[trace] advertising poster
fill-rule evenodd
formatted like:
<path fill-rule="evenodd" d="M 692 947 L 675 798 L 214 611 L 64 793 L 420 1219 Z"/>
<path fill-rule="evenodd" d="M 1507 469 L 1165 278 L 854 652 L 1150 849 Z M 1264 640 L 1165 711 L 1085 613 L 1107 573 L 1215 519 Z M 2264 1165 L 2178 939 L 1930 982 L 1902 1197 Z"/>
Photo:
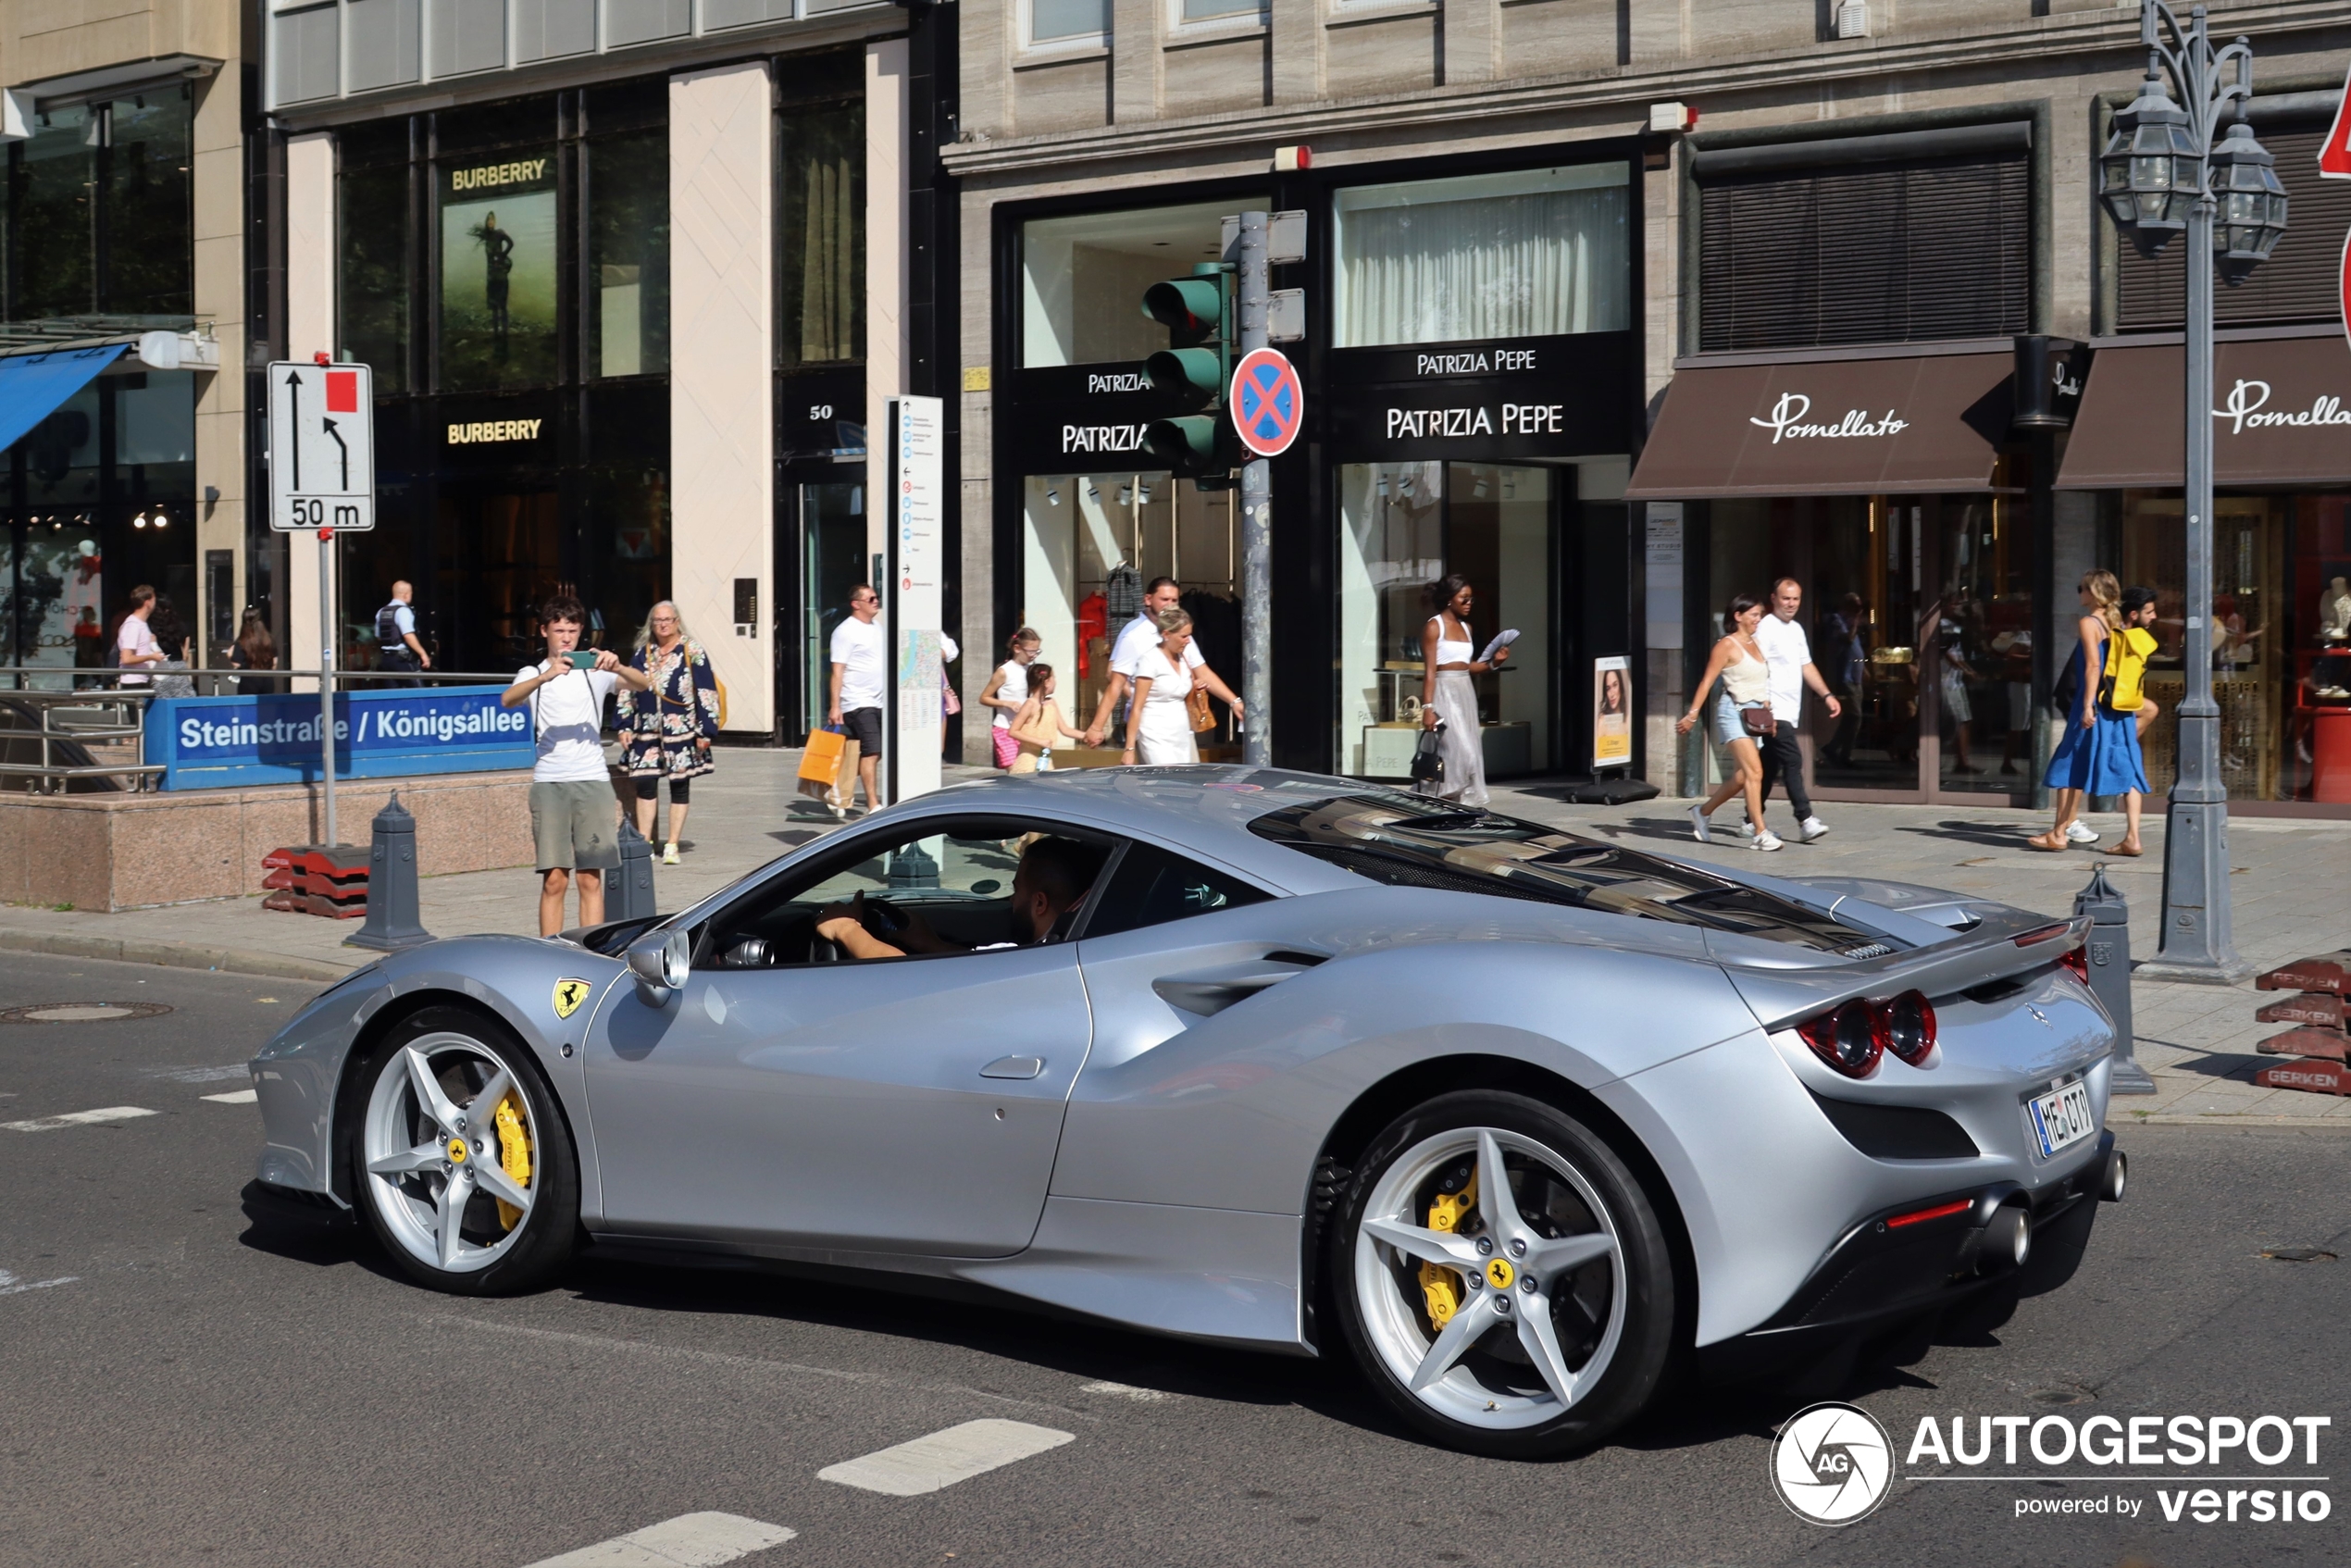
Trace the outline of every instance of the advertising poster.
<path fill-rule="evenodd" d="M 1629 658 L 1619 655 L 1598 658 L 1594 662 L 1593 718 L 1593 769 L 1629 766 L 1633 759 L 1629 670 Z"/>
<path fill-rule="evenodd" d="M 554 158 L 550 154 L 504 155 L 498 162 L 444 167 L 441 172 L 441 301 L 442 380 L 451 390 L 477 390 L 550 381 L 555 375 L 557 219 Z"/>

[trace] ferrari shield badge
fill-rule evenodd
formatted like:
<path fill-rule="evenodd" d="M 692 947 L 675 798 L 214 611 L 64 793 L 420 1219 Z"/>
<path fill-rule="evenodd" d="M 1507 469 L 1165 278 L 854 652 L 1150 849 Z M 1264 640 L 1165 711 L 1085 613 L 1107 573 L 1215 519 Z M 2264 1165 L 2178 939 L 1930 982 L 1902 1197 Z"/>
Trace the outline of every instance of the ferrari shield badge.
<path fill-rule="evenodd" d="M 559 1020 L 568 1019 L 578 1009 L 592 991 L 594 984 L 590 980 L 576 978 L 563 978 L 555 983 L 553 994 L 553 1010 Z"/>

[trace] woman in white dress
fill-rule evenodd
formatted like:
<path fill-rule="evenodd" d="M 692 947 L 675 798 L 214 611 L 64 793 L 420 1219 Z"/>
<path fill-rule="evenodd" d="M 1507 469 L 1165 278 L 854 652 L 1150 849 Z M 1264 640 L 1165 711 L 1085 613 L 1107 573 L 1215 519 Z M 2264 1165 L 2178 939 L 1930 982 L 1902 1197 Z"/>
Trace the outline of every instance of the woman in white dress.
<path fill-rule="evenodd" d="M 1444 764 L 1444 778 L 1418 782 L 1416 791 L 1481 809 L 1490 801 L 1484 776 L 1481 726 L 1473 676 L 1501 667 L 1510 655 L 1508 647 L 1499 649 L 1490 664 L 1474 658 L 1475 645 L 1467 618 L 1474 607 L 1474 594 L 1467 578 L 1455 572 L 1429 590 L 1429 601 L 1436 611 L 1422 629 L 1424 677 L 1423 728 L 1439 729 L 1438 751 Z"/>
<path fill-rule="evenodd" d="M 1763 767 L 1756 735 L 1747 730 L 1741 713 L 1753 708 L 1769 712 L 1769 677 L 1767 661 L 1754 636 L 1764 614 L 1763 600 L 1741 592 L 1732 597 L 1723 616 L 1729 632 L 1717 641 L 1689 709 L 1676 724 L 1677 733 L 1687 734 L 1697 724 L 1708 694 L 1720 678 L 1722 691 L 1716 704 L 1714 739 L 1724 747 L 1736 770 L 1700 805 L 1689 808 L 1693 833 L 1699 842 L 1710 843 L 1710 815 L 1735 794 L 1743 794 L 1755 836 L 1751 847 L 1759 851 L 1778 851 L 1783 842 L 1764 826 L 1762 796 Z"/>
<path fill-rule="evenodd" d="M 1142 654 L 1133 685 L 1122 765 L 1175 765 L 1198 763 L 1199 757 L 1187 703 L 1195 680 L 1185 657 L 1193 637 L 1193 624 L 1189 614 L 1179 607 L 1169 607 L 1155 617 L 1163 641 Z M 1227 691 L 1225 694 L 1238 715 L 1242 708 Z M 1223 685 L 1212 678 L 1203 681 L 1212 691 Z"/>

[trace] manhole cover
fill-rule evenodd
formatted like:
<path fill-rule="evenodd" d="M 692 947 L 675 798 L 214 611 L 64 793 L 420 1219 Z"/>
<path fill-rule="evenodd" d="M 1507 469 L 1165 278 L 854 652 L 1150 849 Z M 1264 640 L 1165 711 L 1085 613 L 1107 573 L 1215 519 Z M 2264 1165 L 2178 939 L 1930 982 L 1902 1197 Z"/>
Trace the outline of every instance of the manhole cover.
<path fill-rule="evenodd" d="M 59 1024 L 144 1018 L 166 1014 L 173 1010 L 168 1005 L 150 1003 L 61 1002 L 27 1005 L 0 1009 L 0 1022 L 14 1023 Z"/>

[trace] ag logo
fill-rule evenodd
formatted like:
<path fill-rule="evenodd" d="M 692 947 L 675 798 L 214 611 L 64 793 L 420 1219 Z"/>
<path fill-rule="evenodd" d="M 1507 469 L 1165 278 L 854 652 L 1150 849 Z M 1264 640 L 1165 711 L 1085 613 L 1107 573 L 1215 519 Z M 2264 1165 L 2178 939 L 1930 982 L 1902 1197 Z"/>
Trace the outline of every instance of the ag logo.
<path fill-rule="evenodd" d="M 553 994 L 553 1010 L 559 1020 L 568 1019 L 593 990 L 593 982 L 585 979 L 565 978 L 556 981 Z"/>
<path fill-rule="evenodd" d="M 1797 1516 L 1814 1524 L 1839 1527 L 1866 1516 L 1885 1499 L 1893 1477 L 1892 1447 L 1886 1431 L 1872 1415 L 1850 1404 L 1825 1401 L 1798 1412 L 1782 1427 L 1771 1452 L 1771 1478 L 1781 1500 Z"/>

